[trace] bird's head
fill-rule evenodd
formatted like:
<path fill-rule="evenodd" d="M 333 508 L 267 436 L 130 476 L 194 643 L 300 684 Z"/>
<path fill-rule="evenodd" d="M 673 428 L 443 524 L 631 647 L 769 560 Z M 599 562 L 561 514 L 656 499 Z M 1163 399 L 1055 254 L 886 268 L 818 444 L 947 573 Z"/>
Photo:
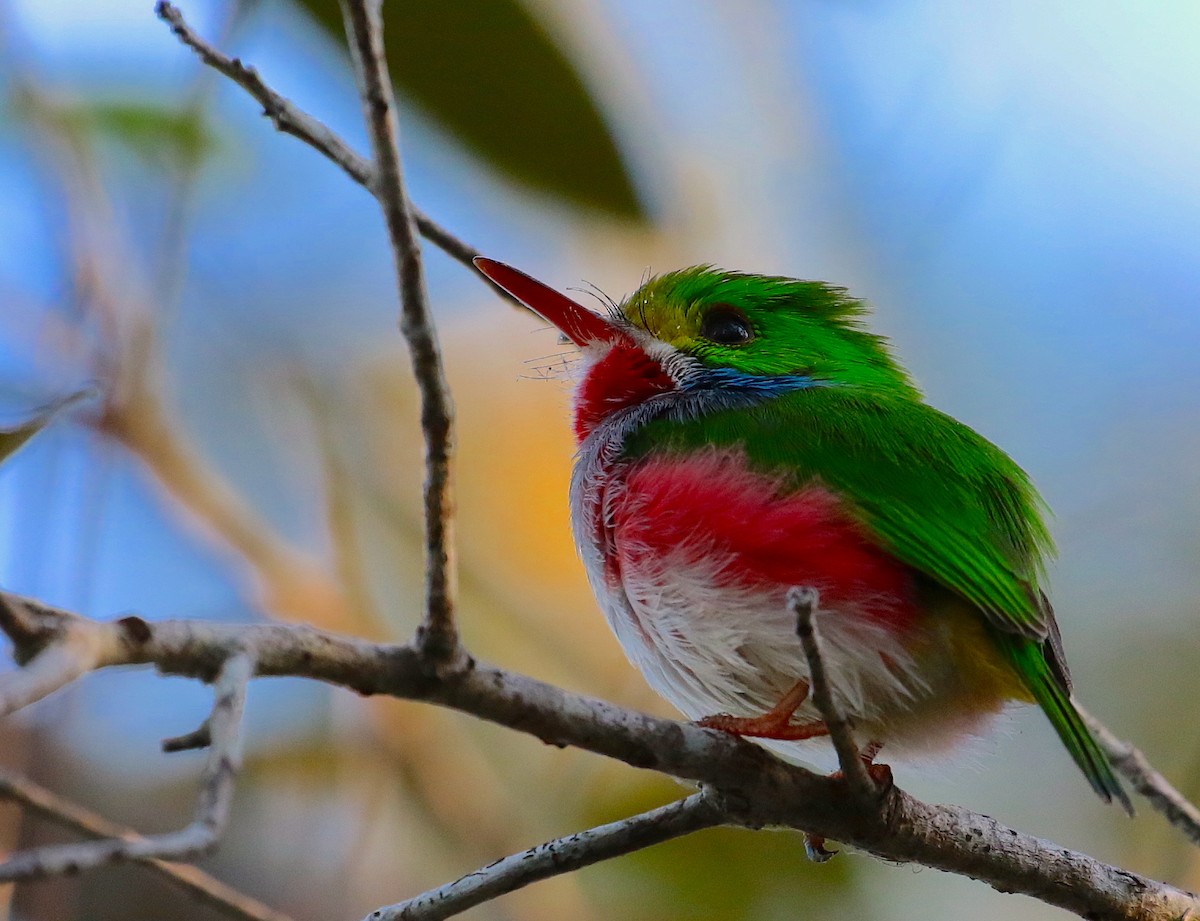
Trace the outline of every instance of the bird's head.
<path fill-rule="evenodd" d="M 725 271 L 708 266 L 687 268 L 652 278 L 605 316 L 595 313 L 531 277 L 503 263 L 480 257 L 474 262 L 485 276 L 551 323 L 583 351 L 587 364 L 576 398 L 576 431 L 581 440 L 605 417 L 663 393 L 707 391 L 716 395 L 738 393 L 765 399 L 796 389 L 817 386 L 846 386 L 915 393 L 906 372 L 892 359 L 885 340 L 863 329 L 864 305 L 839 288 L 819 282 Z"/>

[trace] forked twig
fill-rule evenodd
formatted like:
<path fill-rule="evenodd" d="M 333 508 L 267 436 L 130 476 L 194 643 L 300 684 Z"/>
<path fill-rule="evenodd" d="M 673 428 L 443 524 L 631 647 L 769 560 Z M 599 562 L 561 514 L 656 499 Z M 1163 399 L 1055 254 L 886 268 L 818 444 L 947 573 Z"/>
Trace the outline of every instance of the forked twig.
<path fill-rule="evenodd" d="M 240 765 L 242 720 L 247 686 L 254 673 L 254 658 L 243 650 L 231 652 L 214 682 L 214 705 L 209 719 L 211 744 L 194 820 L 184 829 L 163 835 L 133 838 L 117 837 L 84 843 L 46 846 L 16 853 L 0 864 L 0 883 L 71 873 L 113 863 L 135 860 L 190 860 L 208 853 L 217 843 L 227 824 L 233 793 L 235 776 Z"/>
<path fill-rule="evenodd" d="M 846 795 L 846 784 L 779 761 L 762 749 L 722 733 L 630 711 L 479 662 L 464 670 L 431 671 L 427 656 L 414 646 L 389 646 L 291 624 L 217 624 L 188 621 L 145 622 L 131 617 L 116 623 L 101 623 L 42 605 L 31 624 L 54 633 L 53 622 L 77 624 L 77 629 L 117 633 L 114 664 L 154 664 L 161 672 L 208 680 L 230 656 L 250 651 L 258 675 L 291 675 L 329 682 L 365 694 L 383 694 L 447 706 L 560 745 L 574 745 L 643 768 L 649 768 L 713 790 L 725 822 L 753 828 L 769 825 L 816 831 L 891 861 L 915 862 L 982 880 L 1003 891 L 1024 893 L 1090 918 L 1112 921 L 1170 921 L 1200 910 L 1200 900 L 1193 894 L 1019 832 L 990 818 L 956 806 L 923 804 L 892 786 L 883 811 L 877 802 Z M 223 733 L 213 720 L 214 751 Z M 4 596 L 19 607 L 25 600 Z"/>
<path fill-rule="evenodd" d="M 280 132 L 293 136 L 311 147 L 339 166 L 349 177 L 374 195 L 378 195 L 376 172 L 371 163 L 328 127 L 269 86 L 255 68 L 225 54 L 199 36 L 188 24 L 179 9 L 166 0 L 161 0 L 155 6 L 156 14 L 167 24 L 182 43 L 193 50 L 203 63 L 224 75 L 241 87 L 262 106 L 264 114 Z M 414 206 L 412 214 L 420 234 L 482 279 L 500 296 L 512 303 L 521 306 L 515 299 L 483 277 L 474 266 L 473 259 L 481 254 Z"/>
<path fill-rule="evenodd" d="M 40 647 L 20 670 L 0 674 L 0 716 L 6 715 L 38 701 L 88 673 L 119 659 L 119 638 L 111 631 L 98 631 L 81 628 L 82 620 L 66 620 L 53 637 L 40 637 Z M 19 611 L 23 617 L 32 613 L 22 610 L 20 600 L 14 598 L 1 603 L 11 616 L 13 624 L 24 623 L 15 619 Z M 27 642 L 32 641 L 35 635 L 27 635 Z"/>
<path fill-rule="evenodd" d="M 0 799 L 8 799 L 50 821 L 92 838 L 142 840 L 142 836 L 133 830 L 105 818 L 26 779 L 0 770 Z M 194 866 L 154 859 L 144 862 L 147 868 L 227 916 L 244 921 L 293 921 L 290 917 L 229 886 Z"/>

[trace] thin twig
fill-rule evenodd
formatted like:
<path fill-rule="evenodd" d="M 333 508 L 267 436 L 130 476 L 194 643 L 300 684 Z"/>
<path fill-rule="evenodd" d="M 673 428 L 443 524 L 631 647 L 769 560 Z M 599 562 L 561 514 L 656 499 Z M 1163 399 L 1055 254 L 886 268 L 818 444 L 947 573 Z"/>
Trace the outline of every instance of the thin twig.
<path fill-rule="evenodd" d="M 1131 744 L 1120 739 L 1098 720 L 1077 704 L 1077 709 L 1099 742 L 1115 768 L 1127 778 L 1134 789 L 1149 801 L 1153 807 L 1195 844 L 1200 846 L 1200 810 L 1156 771 L 1142 752 Z"/>
<path fill-rule="evenodd" d="M 198 728 L 182 735 L 162 739 L 161 750 L 165 753 L 171 753 L 208 748 L 212 743 L 210 718 L 206 718 Z"/>
<path fill-rule="evenodd" d="M 463 658 L 454 621 L 457 587 L 454 533 L 455 514 L 451 462 L 454 448 L 453 407 L 427 298 L 422 258 L 405 186 L 398 144 L 396 106 L 384 48 L 380 0 L 343 0 L 342 5 L 351 52 L 357 75 L 375 164 L 375 195 L 382 208 L 392 244 L 401 302 L 401 330 L 408 345 L 421 398 L 421 426 L 426 446 L 424 500 L 426 547 L 426 597 L 424 619 L 417 639 L 421 648 L 441 662 Z"/>
<path fill-rule="evenodd" d="M 24 778 L 0 770 L 0 798 L 11 800 L 48 820 L 93 838 L 118 838 L 126 840 L 142 840 L 142 836 L 133 830 L 107 819 Z M 148 868 L 217 910 L 231 917 L 245 921 L 293 921 L 290 917 L 269 907 L 192 866 L 160 860 L 151 860 L 144 863 Z"/>
<path fill-rule="evenodd" d="M 270 88 L 262 79 L 254 67 L 243 64 L 240 59 L 229 57 L 204 40 L 188 25 L 179 9 L 165 0 L 160 0 L 155 7 L 156 15 L 165 22 L 181 42 L 193 50 L 205 64 L 221 73 L 246 90 L 263 108 L 263 113 L 280 132 L 296 137 L 334 162 L 356 182 L 373 192 L 375 184 L 374 171 L 370 163 L 322 123 Z"/>
<path fill-rule="evenodd" d="M 723 823 L 724 815 L 707 793 L 701 792 L 662 807 L 615 822 L 549 841 L 523 852 L 506 857 L 444 886 L 431 890 L 405 902 L 378 909 L 364 921 L 440 921 L 480 904 L 538 881 L 569 872 Z"/>
<path fill-rule="evenodd" d="M 215 700 L 210 718 L 211 744 L 194 821 L 185 828 L 173 833 L 132 839 L 119 837 L 79 844 L 53 845 L 17 853 L 0 865 L 0 883 L 72 873 L 117 862 L 158 859 L 190 860 L 210 852 L 217 844 L 227 824 L 233 795 L 234 782 L 241 758 L 241 728 L 247 686 L 254 673 L 254 658 L 245 651 L 234 648 L 225 660 L 214 685 Z"/>
<path fill-rule="evenodd" d="M 841 770 L 850 789 L 857 795 L 869 800 L 877 798 L 879 788 L 870 777 L 853 736 L 849 721 L 838 706 L 834 698 L 822 655 L 819 636 L 814 617 L 819 605 L 819 594 L 812 588 L 791 588 L 788 593 L 788 603 L 796 618 L 796 629 L 809 665 L 813 703 L 821 715 L 835 749 Z"/>
<path fill-rule="evenodd" d="M 271 88 L 254 68 L 226 55 L 198 35 L 187 23 L 179 9 L 166 0 L 156 3 L 156 12 L 183 44 L 192 49 L 203 63 L 224 75 L 241 87 L 262 106 L 264 114 L 280 132 L 293 136 L 311 147 L 339 166 L 349 177 L 374 195 L 378 195 L 375 171 L 371 163 L 323 123 Z M 522 307 L 515 299 L 486 279 L 474 266 L 473 260 L 480 252 L 438 224 L 414 206 L 411 212 L 420 234 L 453 258 L 467 267 L 507 301 Z"/>

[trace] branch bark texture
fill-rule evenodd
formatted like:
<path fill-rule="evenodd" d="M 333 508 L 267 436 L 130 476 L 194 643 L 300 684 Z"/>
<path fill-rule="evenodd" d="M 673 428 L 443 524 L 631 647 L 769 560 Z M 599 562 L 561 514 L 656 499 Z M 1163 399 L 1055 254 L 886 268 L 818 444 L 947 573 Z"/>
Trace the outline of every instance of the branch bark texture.
<path fill-rule="evenodd" d="M 69 874 L 108 864 L 136 860 L 190 860 L 205 855 L 215 848 L 227 826 L 234 789 L 234 781 L 240 762 L 242 720 L 246 691 L 254 670 L 252 656 L 244 650 L 230 646 L 220 666 L 214 683 L 215 701 L 208 723 L 210 727 L 210 750 L 195 818 L 188 826 L 176 832 L 149 837 L 119 836 L 89 843 L 46 846 L 21 852 L 0 863 L 0 883 Z M 121 635 L 110 630 L 92 631 L 78 618 L 64 630 L 64 639 L 53 642 L 35 656 L 21 678 L 28 678 L 38 662 L 49 656 L 57 658 L 78 657 L 78 667 L 69 671 L 82 673 L 96 668 L 91 648 L 104 648 L 113 652 L 126 645 Z M 91 638 L 95 642 L 67 644 L 67 639 Z M 9 687 L 21 688 L 21 680 L 9 682 Z"/>
<path fill-rule="evenodd" d="M 569 872 L 722 823 L 722 813 L 709 794 L 702 792 L 642 814 L 547 842 L 523 852 L 509 856 L 444 886 L 431 890 L 403 903 L 378 909 L 363 921 L 439 921 L 536 881 Z"/>
<path fill-rule="evenodd" d="M 469 660 L 462 669 L 446 670 L 417 645 L 383 645 L 294 625 L 232 625 L 179 621 L 149 623 L 133 617 L 116 622 L 95 622 L 61 611 L 7 594 L 5 605 L 22 610 L 21 620 L 31 629 L 13 638 L 19 653 L 34 653 L 68 630 L 102 633 L 97 643 L 115 651 L 108 664 L 154 665 L 161 673 L 213 680 L 229 657 L 240 650 L 252 658 L 257 676 L 288 675 L 316 679 L 366 694 L 380 694 L 443 705 L 524 732 L 553 745 L 570 745 L 706 786 L 721 823 L 747 827 L 784 826 L 834 839 L 889 860 L 921 864 L 982 880 L 1000 891 L 1024 893 L 1089 918 L 1165 921 L 1200 912 L 1197 896 L 1017 831 L 988 817 L 954 806 L 924 804 L 894 786 L 883 792 L 881 802 L 866 802 L 839 777 L 824 777 L 778 760 L 761 748 L 719 732 L 635 712 L 551 686 L 524 675 Z M 9 691 L 24 679 L 24 671 L 2 676 Z"/>

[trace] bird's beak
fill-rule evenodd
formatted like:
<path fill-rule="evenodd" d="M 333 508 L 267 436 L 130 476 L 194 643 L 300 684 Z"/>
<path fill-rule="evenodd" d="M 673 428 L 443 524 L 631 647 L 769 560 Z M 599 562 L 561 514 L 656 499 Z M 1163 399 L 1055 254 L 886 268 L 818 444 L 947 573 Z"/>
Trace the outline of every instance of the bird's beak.
<path fill-rule="evenodd" d="M 556 327 L 575 344 L 581 347 L 599 343 L 627 343 L 631 341 L 627 333 L 604 317 L 586 308 L 532 277 L 506 264 L 483 257 L 475 257 L 473 261 L 478 270 L 487 278 Z"/>

